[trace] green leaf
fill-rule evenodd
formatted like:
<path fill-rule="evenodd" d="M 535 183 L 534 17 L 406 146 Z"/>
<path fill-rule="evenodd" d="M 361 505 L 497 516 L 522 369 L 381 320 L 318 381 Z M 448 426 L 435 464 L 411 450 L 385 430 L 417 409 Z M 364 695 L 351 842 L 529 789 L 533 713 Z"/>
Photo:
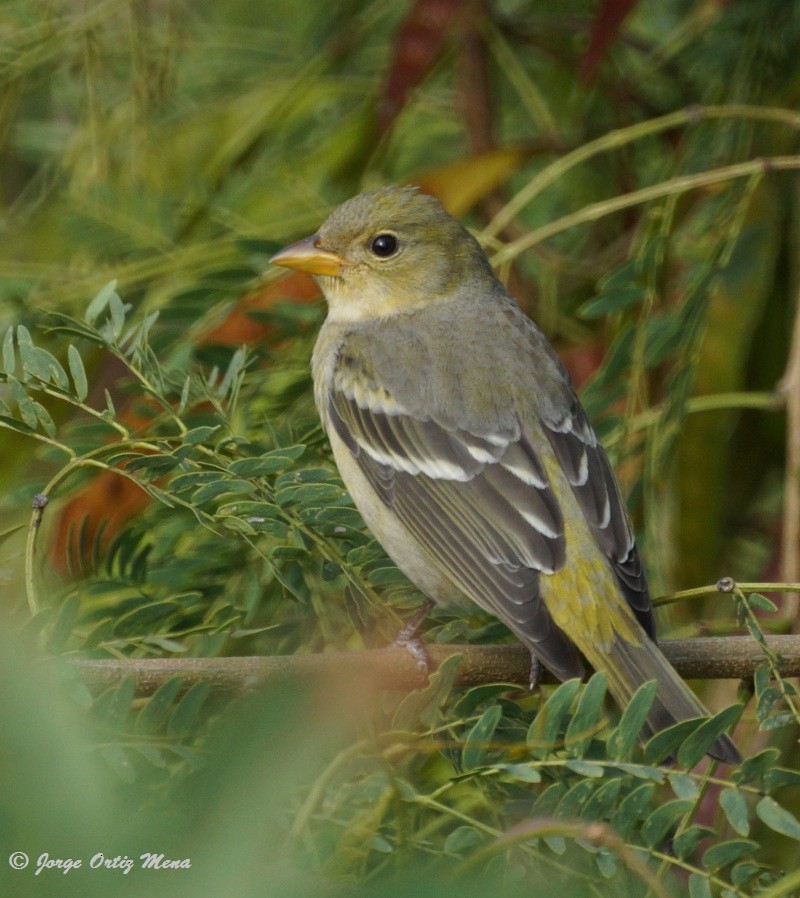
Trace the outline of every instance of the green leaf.
<path fill-rule="evenodd" d="M 732 829 L 741 836 L 748 836 L 750 829 L 749 814 L 745 796 L 739 789 L 728 787 L 722 790 L 720 794 L 720 804 Z"/>
<path fill-rule="evenodd" d="M 170 489 L 174 492 L 190 489 L 202 484 L 219 481 L 220 477 L 219 471 L 193 471 L 174 476 L 169 482 Z"/>
<path fill-rule="evenodd" d="M 13 374 L 16 366 L 16 361 L 14 347 L 14 331 L 13 327 L 8 327 L 4 335 L 2 350 L 2 371 L 6 374 Z"/>
<path fill-rule="evenodd" d="M 70 343 L 67 350 L 68 358 L 68 364 L 75 388 L 75 394 L 80 401 L 84 401 L 88 394 L 88 383 L 87 378 L 81 357 L 77 349 Z"/>
<path fill-rule="evenodd" d="M 255 527 L 246 521 L 236 517 L 230 516 L 223 516 L 221 520 L 221 525 L 227 530 L 232 532 L 249 536 L 256 535 L 258 531 Z"/>
<path fill-rule="evenodd" d="M 279 475 L 275 480 L 275 488 L 279 489 L 304 483 L 332 483 L 341 486 L 341 481 L 336 472 L 329 468 L 321 467 L 307 467 L 286 472 Z"/>
<path fill-rule="evenodd" d="M 199 426 L 188 431 L 183 436 L 184 443 L 194 446 L 203 443 L 207 441 L 220 430 L 221 425 L 213 426 Z"/>
<path fill-rule="evenodd" d="M 229 471 L 237 476 L 244 477 L 256 477 L 268 475 L 275 473 L 276 467 L 276 457 L 267 455 L 267 456 L 238 459 L 232 462 L 229 466 Z"/>
<path fill-rule="evenodd" d="M 615 762 L 614 767 L 632 776 L 637 778 L 650 780 L 659 783 L 663 783 L 665 776 L 664 771 L 660 768 L 643 764 L 623 762 Z"/>
<path fill-rule="evenodd" d="M 396 586 L 406 584 L 408 581 L 405 575 L 396 566 L 387 566 L 370 571 L 368 575 L 369 582 L 376 587 L 382 589 L 387 589 Z"/>
<path fill-rule="evenodd" d="M 656 787 L 656 783 L 648 782 L 639 786 L 626 796 L 617 809 L 610 822 L 612 827 L 625 839 L 630 839 L 636 830 L 638 821 L 651 812 L 652 802 Z"/>
<path fill-rule="evenodd" d="M 657 686 L 656 681 L 650 681 L 641 685 L 636 691 L 624 711 L 617 727 L 608 740 L 608 751 L 609 757 L 616 759 L 628 758 L 637 744 L 640 733 L 650 711 L 656 694 Z"/>
<path fill-rule="evenodd" d="M 565 761 L 565 767 L 582 776 L 592 778 L 601 778 L 605 772 L 603 766 L 578 758 L 570 758 Z"/>
<path fill-rule="evenodd" d="M 89 304 L 84 315 L 84 319 L 88 324 L 93 325 L 102 312 L 104 311 L 116 289 L 117 281 L 113 280 L 103 287 L 94 297 Z"/>
<path fill-rule="evenodd" d="M 0 421 L 5 427 L 9 429 L 25 435 L 29 435 L 35 432 L 34 428 L 30 427 L 26 424 L 11 417 L 4 415 L 0 415 Z"/>
<path fill-rule="evenodd" d="M 676 799 L 663 804 L 650 814 L 642 827 L 642 836 L 647 845 L 654 848 L 660 846 L 682 818 L 692 810 L 694 802 L 683 799 Z"/>
<path fill-rule="evenodd" d="M 183 736 L 193 731 L 201 709 L 211 692 L 210 686 L 205 683 L 195 683 L 187 691 L 171 714 L 166 729 L 170 736 Z"/>
<path fill-rule="evenodd" d="M 464 825 L 457 828 L 446 837 L 443 848 L 446 854 L 455 855 L 470 851 L 484 842 L 486 837 L 474 827 Z"/>
<path fill-rule="evenodd" d="M 248 481 L 240 479 L 225 479 L 222 478 L 208 483 L 198 488 L 191 496 L 191 503 L 194 505 L 200 505 L 213 500 L 223 495 L 236 494 L 254 495 L 254 491 L 253 484 Z"/>
<path fill-rule="evenodd" d="M 748 603 L 752 608 L 768 612 L 774 612 L 778 610 L 776 604 L 766 597 L 757 593 L 751 593 L 748 597 Z"/>
<path fill-rule="evenodd" d="M 129 784 L 133 783 L 136 778 L 136 771 L 132 764 L 128 755 L 120 745 L 114 744 L 103 746 L 100 750 L 100 755 L 107 764 L 123 781 Z"/>
<path fill-rule="evenodd" d="M 771 793 L 782 787 L 792 785 L 800 785 L 800 771 L 791 770 L 786 768 L 776 767 L 766 771 L 763 776 L 763 784 L 766 792 Z"/>
<path fill-rule="evenodd" d="M 636 260 L 629 260 L 616 269 L 602 276 L 597 283 L 597 289 L 598 293 L 603 293 L 615 290 L 621 287 L 637 283 L 638 266 Z"/>
<path fill-rule="evenodd" d="M 456 703 L 453 712 L 455 717 L 467 717 L 471 715 L 483 704 L 497 700 L 502 695 L 510 691 L 518 691 L 522 692 L 527 691 L 518 684 L 491 683 L 472 687 L 466 690 Z M 347 562 L 352 563 L 357 563 L 350 560 L 354 553 L 360 551 L 361 547 L 357 550 L 350 551 L 347 556 Z"/>
<path fill-rule="evenodd" d="M 579 317 L 589 320 L 600 318 L 608 314 L 619 313 L 643 302 L 646 294 L 644 287 L 636 284 L 627 284 L 612 291 L 604 292 L 596 297 L 584 303 L 578 310 Z"/>
<path fill-rule="evenodd" d="M 610 851 L 602 849 L 596 854 L 596 861 L 598 869 L 603 877 L 607 879 L 611 879 L 616 875 L 618 867 L 617 855 Z"/>
<path fill-rule="evenodd" d="M 291 468 L 294 463 L 306 450 L 305 445 L 294 445 L 269 452 L 257 458 L 250 458 L 240 459 L 232 462 L 229 469 L 238 476 L 262 476 L 276 474 Z"/>
<path fill-rule="evenodd" d="M 586 778 L 580 780 L 570 787 L 559 803 L 555 810 L 554 816 L 562 818 L 567 818 L 571 817 L 575 818 L 583 816 L 583 808 L 595 789 L 595 785 L 592 779 Z M 584 762 L 578 761 L 579 764 Z"/>
<path fill-rule="evenodd" d="M 54 438 L 57 433 L 57 428 L 46 408 L 40 403 L 34 400 L 30 400 L 42 428 L 49 437 Z"/>
<path fill-rule="evenodd" d="M 581 687 L 581 680 L 577 678 L 567 681 L 556 688 L 544 706 L 538 712 L 527 734 L 527 741 L 536 757 L 544 757 L 557 747 L 559 735 L 564 725 L 574 699 Z"/>
<path fill-rule="evenodd" d="M 121 335 L 125 325 L 125 315 L 130 306 L 123 303 L 121 299 L 116 292 L 112 291 L 108 298 L 107 302 L 109 314 L 110 335 L 112 340 L 116 341 Z"/>
<path fill-rule="evenodd" d="M 11 397 L 17 405 L 20 416 L 23 422 L 34 432 L 38 426 L 38 418 L 34 407 L 23 386 L 16 378 L 9 375 L 7 379 Z"/>
<path fill-rule="evenodd" d="M 692 873 L 688 878 L 689 894 L 690 898 L 713 898 L 713 893 L 709 881 L 706 876 L 699 873 Z"/>
<path fill-rule="evenodd" d="M 483 765 L 486 756 L 494 747 L 492 741 L 494 734 L 502 716 L 502 710 L 500 706 L 496 705 L 487 709 L 473 726 L 465 738 L 461 759 L 464 770 L 470 770 Z"/>
<path fill-rule="evenodd" d="M 20 343 L 20 353 L 23 364 L 23 370 L 32 376 L 45 383 L 52 383 L 66 392 L 69 388 L 69 381 L 61 363 L 50 353 L 45 349 L 24 343 Z"/>
<path fill-rule="evenodd" d="M 762 778 L 768 771 L 774 767 L 781 753 L 777 748 L 766 748 L 752 757 L 744 760 L 738 772 L 740 777 L 739 782 L 743 784 L 754 782 Z"/>
<path fill-rule="evenodd" d="M 723 710 L 704 722 L 687 738 L 678 751 L 678 762 L 687 769 L 696 765 L 708 751 L 718 737 L 739 720 L 742 712 L 742 705 L 736 704 Z"/>
<path fill-rule="evenodd" d="M 275 503 L 282 506 L 320 505 L 341 499 L 343 492 L 342 487 L 336 484 L 318 483 L 309 483 L 284 488 L 277 491 L 274 496 Z"/>
<path fill-rule="evenodd" d="M 749 861 L 747 861 L 734 865 L 730 872 L 730 878 L 733 885 L 741 888 L 749 884 L 754 879 L 762 873 L 766 872 L 766 868 L 763 865 Z"/>
<path fill-rule="evenodd" d="M 567 728 L 564 741 L 566 749 L 577 756 L 582 756 L 591 743 L 604 712 L 603 706 L 607 687 L 607 680 L 605 672 L 595 672 L 582 690 L 575 712 Z"/>
<path fill-rule="evenodd" d="M 137 752 L 155 767 L 162 768 L 166 766 L 166 761 L 162 751 L 154 745 L 147 743 L 127 743 L 128 748 Z"/>
<path fill-rule="evenodd" d="M 668 780 L 677 798 L 692 801 L 696 799 L 699 795 L 699 789 L 696 780 L 692 777 L 684 773 L 677 772 L 669 775 Z"/>
<path fill-rule="evenodd" d="M 63 601 L 58 611 L 48 643 L 48 650 L 53 653 L 61 651 L 70 635 L 77 619 L 80 603 L 78 596 L 73 594 Z"/>
<path fill-rule="evenodd" d="M 180 608 L 180 604 L 171 600 L 161 600 L 146 603 L 121 616 L 117 621 L 114 627 L 115 636 L 122 637 L 142 634 L 155 623 L 163 619 Z"/>
<path fill-rule="evenodd" d="M 711 837 L 716 838 L 717 834 L 715 830 L 705 826 L 701 826 L 693 825 L 688 827 L 675 837 L 672 843 L 672 849 L 677 858 L 683 859 L 687 859 L 693 855 L 702 839 Z"/>
<path fill-rule="evenodd" d="M 656 764 L 661 763 L 668 757 L 674 757 L 679 747 L 686 739 L 692 733 L 702 724 L 703 718 L 682 721 L 655 734 L 646 744 L 644 754 L 648 762 Z"/>
<path fill-rule="evenodd" d="M 537 783 L 541 782 L 542 778 L 541 774 L 537 768 L 528 764 L 516 763 L 496 764 L 498 770 L 500 770 L 511 779 L 522 782 L 531 783 Z"/>
<path fill-rule="evenodd" d="M 214 392 L 220 398 L 225 397 L 233 387 L 235 379 L 242 372 L 247 360 L 248 349 L 244 345 L 234 352 L 231 358 L 221 383 Z"/>
<path fill-rule="evenodd" d="M 128 461 L 126 465 L 126 469 L 129 473 L 140 472 L 146 472 L 151 475 L 156 476 L 167 473 L 175 469 L 181 462 L 169 453 L 164 455 L 144 455 L 136 457 Z"/>
<path fill-rule="evenodd" d="M 301 521 L 323 534 L 332 536 L 347 537 L 363 532 L 365 525 L 359 512 L 355 509 L 344 506 L 330 506 L 325 508 L 307 509 L 302 509 L 299 514 Z"/>
<path fill-rule="evenodd" d="M 139 732 L 150 733 L 155 733 L 161 729 L 183 685 L 183 676 L 173 676 L 159 687 L 139 713 L 136 722 L 136 728 Z"/>
<path fill-rule="evenodd" d="M 623 778 L 615 777 L 609 779 L 595 790 L 583 809 L 583 815 L 586 819 L 595 820 L 604 819 L 608 817 L 617 803 L 623 782 Z"/>
<path fill-rule="evenodd" d="M 102 704 L 102 721 L 104 725 L 113 730 L 122 730 L 127 720 L 135 692 L 135 677 L 127 674 L 114 689 L 110 690 L 107 696 L 101 696 L 104 700 Z"/>
<path fill-rule="evenodd" d="M 742 839 L 721 842 L 711 847 L 702 855 L 702 866 L 707 869 L 717 870 L 727 866 L 758 850 L 760 846 L 756 841 Z"/>
<path fill-rule="evenodd" d="M 187 375 L 184 381 L 177 409 L 178 415 L 182 416 L 185 412 L 188 404 L 192 382 L 192 375 Z"/>
<path fill-rule="evenodd" d="M 800 840 L 800 823 L 792 813 L 781 806 L 772 798 L 768 796 L 761 799 L 756 806 L 756 815 L 769 827 L 776 832 L 794 839 Z"/>
<path fill-rule="evenodd" d="M 440 707 L 450 692 L 461 664 L 462 655 L 456 654 L 447 658 L 430 677 L 428 683 L 423 689 L 412 692 L 405 696 L 393 714 L 392 727 L 404 731 L 413 731 L 417 726 L 417 722 L 430 726 L 436 719 Z"/>

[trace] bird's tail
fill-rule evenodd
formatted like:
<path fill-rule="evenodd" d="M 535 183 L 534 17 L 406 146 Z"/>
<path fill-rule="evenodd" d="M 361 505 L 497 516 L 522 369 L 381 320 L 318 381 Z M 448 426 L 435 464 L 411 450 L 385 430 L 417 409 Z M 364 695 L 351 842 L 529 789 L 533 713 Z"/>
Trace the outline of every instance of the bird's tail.
<path fill-rule="evenodd" d="M 680 721 L 708 715 L 707 710 L 670 664 L 654 642 L 642 633 L 643 638 L 640 644 L 634 644 L 617 635 L 611 652 L 604 652 L 595 659 L 591 657 L 591 651 L 585 652 L 589 661 L 595 668 L 606 672 L 610 691 L 620 705 L 626 707 L 638 687 L 650 680 L 657 680 L 656 696 L 644 728 L 644 735 L 652 735 Z M 708 752 L 712 757 L 729 764 L 741 764 L 741 757 L 735 745 L 727 735 L 721 735 L 714 742 Z"/>

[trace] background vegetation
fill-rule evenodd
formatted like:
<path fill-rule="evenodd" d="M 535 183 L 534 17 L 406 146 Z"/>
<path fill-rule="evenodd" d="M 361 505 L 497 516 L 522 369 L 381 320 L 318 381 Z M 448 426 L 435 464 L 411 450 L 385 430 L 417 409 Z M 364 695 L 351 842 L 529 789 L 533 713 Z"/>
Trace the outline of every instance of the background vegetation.
<path fill-rule="evenodd" d="M 800 565 L 800 329 L 797 325 L 800 7 L 792 1 L 644 0 L 491 2 L 350 0 L 345 3 L 9 0 L 0 9 L 0 156 L 3 241 L 0 247 L 0 579 L 5 626 L 0 682 L 3 743 L 0 879 L 9 894 L 225 894 L 514 895 L 557 886 L 566 895 L 784 896 L 798 891 L 797 696 L 762 634 L 794 630 Z M 323 310 L 312 281 L 266 269 L 274 248 L 313 231 L 335 204 L 362 189 L 395 182 L 419 183 L 473 227 L 512 289 L 562 352 L 629 494 L 655 594 L 664 595 L 661 630 L 676 635 L 747 633 L 764 648 L 753 682 L 715 684 L 704 696 L 719 715 L 638 745 L 635 737 L 651 696 L 646 687 L 623 715 L 605 703 L 602 676 L 529 695 L 506 683 L 454 689 L 458 658 L 448 662 L 417 693 L 382 693 L 355 671 L 333 683 L 284 681 L 236 699 L 174 677 L 150 697 L 137 696 L 132 678 L 92 695 L 77 672 L 74 659 L 300 654 L 384 646 L 420 597 L 370 537 L 338 480 L 312 406 L 308 360 Z M 495 621 L 438 611 L 428 621 L 429 642 L 498 643 L 510 637 Z M 89 857 L 138 857 L 145 850 L 191 861 L 191 870 L 90 870 Z M 735 723 L 744 766 L 720 771 L 701 758 L 716 733 Z M 84 860 L 83 870 L 33 872 L 41 853 Z M 725 574 L 744 585 L 727 596 L 703 589 Z M 5 858 L 25 850 L 33 866 L 14 871 Z M 775 605 L 761 595 L 775 581 Z"/>

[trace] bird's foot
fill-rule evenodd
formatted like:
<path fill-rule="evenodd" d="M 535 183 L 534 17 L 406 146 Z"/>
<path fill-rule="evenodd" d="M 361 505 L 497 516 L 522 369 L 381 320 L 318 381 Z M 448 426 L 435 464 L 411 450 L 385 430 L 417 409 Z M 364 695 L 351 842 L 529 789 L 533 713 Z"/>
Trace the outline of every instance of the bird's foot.
<path fill-rule="evenodd" d="M 413 637 L 402 642 L 395 641 L 392 646 L 399 647 L 405 647 L 416 663 L 418 667 L 427 677 L 433 668 L 433 663 L 428 652 L 426 647 L 420 638 Z"/>
<path fill-rule="evenodd" d="M 419 628 L 435 603 L 431 600 L 427 600 L 421 607 L 403 627 L 392 644 L 392 647 L 405 647 L 414 659 L 419 667 L 426 675 L 430 673 L 433 666 L 431 659 L 423 642 L 417 635 Z"/>
<path fill-rule="evenodd" d="M 529 682 L 529 689 L 532 693 L 536 689 L 541 675 L 542 669 L 541 663 L 536 655 L 531 654 L 531 662 Z"/>

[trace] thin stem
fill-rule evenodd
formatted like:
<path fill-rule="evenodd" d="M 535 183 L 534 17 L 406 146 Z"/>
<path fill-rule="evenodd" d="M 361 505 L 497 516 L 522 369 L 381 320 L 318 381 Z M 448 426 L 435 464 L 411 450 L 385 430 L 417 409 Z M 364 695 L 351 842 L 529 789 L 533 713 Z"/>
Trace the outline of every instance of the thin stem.
<path fill-rule="evenodd" d="M 142 486 L 141 482 L 120 468 L 111 468 L 97 458 L 104 454 L 117 452 L 123 449 L 139 449 L 150 452 L 161 450 L 158 445 L 139 440 L 121 441 L 99 447 L 79 457 L 70 448 L 46 439 L 37 434 L 30 434 L 33 438 L 44 439 L 69 454 L 71 460 L 55 474 L 39 494 L 41 504 L 34 504 L 25 548 L 25 574 L 26 596 L 31 614 L 35 614 L 41 609 L 37 598 L 34 573 L 35 548 L 36 540 L 45 506 L 53 492 L 59 485 L 76 471 L 84 467 L 98 467 L 104 470 L 112 470 L 116 473 L 133 481 Z"/>
<path fill-rule="evenodd" d="M 689 414 L 732 409 L 752 409 L 768 411 L 777 411 L 784 407 L 784 400 L 779 394 L 770 392 L 732 392 L 691 397 L 686 401 L 685 412 Z M 629 426 L 629 432 L 633 433 L 647 429 L 656 425 L 666 409 L 663 403 L 643 411 L 635 416 Z M 622 437 L 622 428 L 617 428 L 602 441 L 606 447 L 616 445 Z"/>
<path fill-rule="evenodd" d="M 493 256 L 492 262 L 496 266 L 500 266 L 541 242 L 574 226 L 596 220 L 605 216 L 649 201 L 742 177 L 749 176 L 761 171 L 800 169 L 800 156 L 781 156 L 756 159 L 695 174 L 680 176 L 606 200 L 588 205 L 579 210 L 536 229 L 508 244 Z"/>
<path fill-rule="evenodd" d="M 661 606 L 692 599 L 704 597 L 718 593 L 727 594 L 733 591 L 734 585 L 744 592 L 769 592 L 788 593 L 800 591 L 800 583 L 770 582 L 733 583 L 731 589 L 721 588 L 720 583 L 712 585 L 683 590 L 657 597 L 654 601 L 654 605 Z"/>
<path fill-rule="evenodd" d="M 569 170 L 597 155 L 626 145 L 642 138 L 682 126 L 691 125 L 714 119 L 739 118 L 781 123 L 800 131 L 800 114 L 788 109 L 759 107 L 740 104 L 727 106 L 699 106 L 691 107 L 650 120 L 615 130 L 574 150 L 552 163 L 539 173 L 500 210 L 484 231 L 484 236 L 489 237 L 496 235 L 526 206 L 547 187 L 561 179 Z"/>

